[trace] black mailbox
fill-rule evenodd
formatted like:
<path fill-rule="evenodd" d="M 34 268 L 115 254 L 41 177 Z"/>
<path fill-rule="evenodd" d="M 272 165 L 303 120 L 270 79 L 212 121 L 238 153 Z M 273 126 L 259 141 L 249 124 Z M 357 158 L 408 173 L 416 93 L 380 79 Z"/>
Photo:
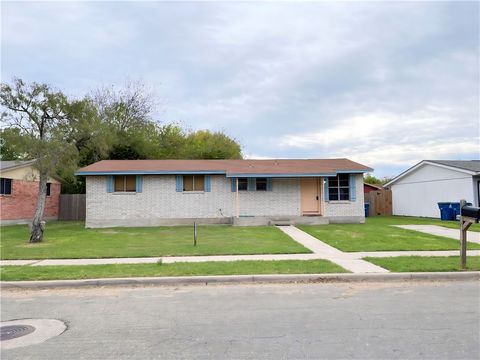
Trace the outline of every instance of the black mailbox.
<path fill-rule="evenodd" d="M 478 207 L 470 206 L 466 205 L 461 208 L 461 216 L 472 218 L 476 219 L 477 221 L 480 220 L 480 208 Z"/>

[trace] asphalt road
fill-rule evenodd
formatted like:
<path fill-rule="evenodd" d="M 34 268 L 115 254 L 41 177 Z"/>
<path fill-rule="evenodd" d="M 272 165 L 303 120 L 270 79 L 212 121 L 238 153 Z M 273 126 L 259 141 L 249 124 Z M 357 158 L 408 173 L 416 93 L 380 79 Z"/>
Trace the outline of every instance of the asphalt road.
<path fill-rule="evenodd" d="M 23 318 L 54 318 L 64 320 L 68 325 L 68 330 L 61 335 L 36 345 L 1 351 L 3 359 L 253 359 L 480 359 L 480 290 L 477 281 L 457 282 L 378 283 L 350 284 L 270 284 L 129 288 L 99 288 L 31 291 L 2 290 L 1 321 Z"/>

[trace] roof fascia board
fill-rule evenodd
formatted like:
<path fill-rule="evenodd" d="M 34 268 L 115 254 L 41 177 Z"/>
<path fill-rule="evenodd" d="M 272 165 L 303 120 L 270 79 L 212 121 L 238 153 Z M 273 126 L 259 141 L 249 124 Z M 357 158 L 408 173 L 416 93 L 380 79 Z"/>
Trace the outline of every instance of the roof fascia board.
<path fill-rule="evenodd" d="M 344 173 L 352 174 L 350 173 L 362 174 L 364 173 L 373 171 L 373 169 L 369 168 L 365 170 L 337 170 L 336 173 L 339 174 L 346 174 Z"/>
<path fill-rule="evenodd" d="M 17 164 L 7 168 L 4 168 L 0 170 L 1 172 L 14 170 L 17 169 L 29 166 L 33 166 L 33 165 L 35 162 L 35 160 L 32 160 L 22 164 Z"/>
<path fill-rule="evenodd" d="M 92 175 L 181 175 L 186 174 L 184 175 L 195 174 L 226 174 L 226 171 L 204 171 L 198 170 L 200 171 L 79 171 L 74 174 L 77 175 L 87 176 Z"/>
<path fill-rule="evenodd" d="M 357 173 L 362 174 L 366 171 L 356 170 L 341 170 L 343 171 L 338 171 L 330 173 L 288 173 L 284 174 L 278 173 L 227 173 L 227 178 L 236 177 L 334 177 L 338 174 L 351 173 Z"/>
<path fill-rule="evenodd" d="M 349 173 L 365 173 L 361 170 L 347 170 L 337 171 L 334 173 L 288 173 L 284 174 L 272 173 L 228 173 L 225 171 L 204 171 L 201 170 L 197 171 L 79 171 L 75 173 L 75 175 L 88 176 L 120 175 L 173 175 L 206 174 L 214 174 L 225 175 L 229 178 L 236 177 L 333 177 L 338 174 Z"/>
<path fill-rule="evenodd" d="M 226 178 L 236 178 L 240 177 L 249 178 L 263 177 L 276 178 L 283 178 L 306 177 L 333 177 L 337 175 L 334 173 L 316 173 L 318 174 L 313 173 L 307 174 L 309 173 L 300 173 L 282 174 L 274 173 L 276 174 L 268 173 L 229 173 Z"/>

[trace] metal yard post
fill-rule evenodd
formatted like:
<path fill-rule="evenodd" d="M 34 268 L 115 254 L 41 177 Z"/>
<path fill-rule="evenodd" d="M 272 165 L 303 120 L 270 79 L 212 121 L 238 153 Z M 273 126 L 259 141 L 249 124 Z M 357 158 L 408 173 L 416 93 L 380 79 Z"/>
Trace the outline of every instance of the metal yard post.
<path fill-rule="evenodd" d="M 198 245 L 197 244 L 197 225 L 195 221 L 194 223 L 194 246 Z"/>
<path fill-rule="evenodd" d="M 466 268 L 466 264 L 467 244 L 467 230 L 470 225 L 470 222 L 465 222 L 462 215 L 460 217 L 460 263 L 461 269 L 465 270 Z M 465 207 L 466 202 L 467 201 L 462 199 L 460 202 L 460 209 L 462 209 L 464 205 Z"/>

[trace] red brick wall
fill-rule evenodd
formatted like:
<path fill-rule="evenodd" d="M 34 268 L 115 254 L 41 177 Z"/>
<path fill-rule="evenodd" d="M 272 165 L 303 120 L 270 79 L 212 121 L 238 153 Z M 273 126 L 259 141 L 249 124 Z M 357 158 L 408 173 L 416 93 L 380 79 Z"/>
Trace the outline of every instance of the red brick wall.
<path fill-rule="evenodd" d="M 34 181 L 14 180 L 12 182 L 12 195 L 0 195 L 0 220 L 11 220 L 30 219 L 34 216 L 37 200 L 39 183 Z M 47 197 L 44 212 L 44 218 L 58 218 L 60 188 L 60 184 L 51 183 L 51 196 Z"/>

